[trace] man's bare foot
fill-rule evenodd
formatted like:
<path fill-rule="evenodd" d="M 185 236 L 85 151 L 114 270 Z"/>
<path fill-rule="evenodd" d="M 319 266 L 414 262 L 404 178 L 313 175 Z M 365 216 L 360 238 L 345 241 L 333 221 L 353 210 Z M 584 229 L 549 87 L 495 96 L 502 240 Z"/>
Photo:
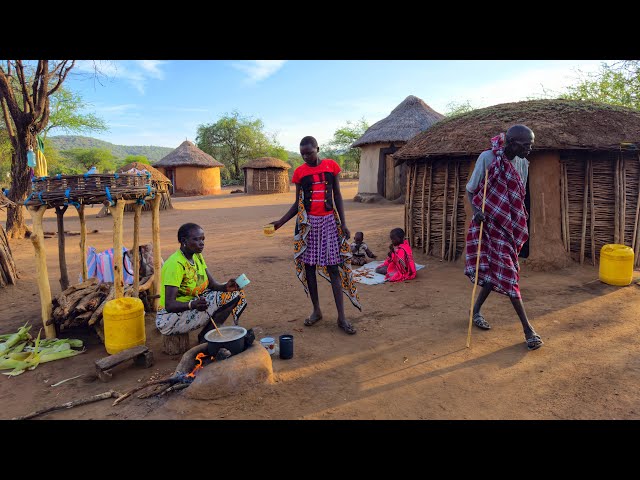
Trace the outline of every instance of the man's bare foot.
<path fill-rule="evenodd" d="M 314 324 L 322 319 L 322 315 L 321 311 L 317 310 L 319 311 L 314 310 L 310 316 L 304 321 L 304 325 L 309 326 L 314 325 Z"/>

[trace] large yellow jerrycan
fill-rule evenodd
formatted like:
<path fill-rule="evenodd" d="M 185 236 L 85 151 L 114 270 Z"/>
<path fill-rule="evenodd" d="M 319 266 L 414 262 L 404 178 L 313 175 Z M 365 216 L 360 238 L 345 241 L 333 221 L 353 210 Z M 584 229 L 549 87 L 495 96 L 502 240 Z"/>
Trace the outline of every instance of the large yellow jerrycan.
<path fill-rule="evenodd" d="M 630 247 L 618 244 L 606 244 L 601 248 L 599 270 L 599 280 L 610 285 L 621 286 L 625 286 L 631 283 L 633 275 L 634 253 Z"/>
<path fill-rule="evenodd" d="M 117 299 L 111 300 L 107 302 L 104 308 L 103 313 L 105 344 L 106 349 L 109 354 L 115 354 L 126 349 L 145 344 L 146 338 L 144 319 L 144 307 L 143 302 L 138 298 L 125 297 Z"/>

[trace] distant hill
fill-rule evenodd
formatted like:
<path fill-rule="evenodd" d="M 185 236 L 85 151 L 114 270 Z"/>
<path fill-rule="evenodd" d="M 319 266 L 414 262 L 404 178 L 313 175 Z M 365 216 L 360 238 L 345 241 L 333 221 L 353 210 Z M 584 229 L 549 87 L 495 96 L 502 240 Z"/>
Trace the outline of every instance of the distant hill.
<path fill-rule="evenodd" d="M 121 159 L 129 155 L 145 155 L 152 163 L 159 160 L 174 150 L 173 148 L 154 146 L 132 146 L 118 145 L 108 142 L 90 137 L 80 136 L 70 136 L 62 135 L 48 137 L 58 150 L 67 150 L 75 148 L 101 148 L 110 150 L 116 158 Z"/>

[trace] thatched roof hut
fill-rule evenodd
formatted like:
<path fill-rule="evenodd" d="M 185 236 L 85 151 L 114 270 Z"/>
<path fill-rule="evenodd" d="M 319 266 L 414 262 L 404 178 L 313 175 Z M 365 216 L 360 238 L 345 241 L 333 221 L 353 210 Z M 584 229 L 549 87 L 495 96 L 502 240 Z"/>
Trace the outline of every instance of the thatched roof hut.
<path fill-rule="evenodd" d="M 262 194 L 285 193 L 289 191 L 290 185 L 288 171 L 291 167 L 288 163 L 273 157 L 262 157 L 253 160 L 247 163 L 243 166 L 245 183 L 244 188 L 245 193 L 254 194 Z"/>
<path fill-rule="evenodd" d="M 221 192 L 220 169 L 225 166 L 197 147 L 191 142 L 186 139 L 181 145 L 153 165 L 170 180 L 173 186 L 173 193 L 187 195 L 202 195 L 217 194 Z"/>
<path fill-rule="evenodd" d="M 590 102 L 563 100 L 535 100 L 496 105 L 446 119 L 412 139 L 394 155 L 397 164 L 408 164 L 409 190 L 405 204 L 405 222 L 412 245 L 451 261 L 463 255 L 470 211 L 464 191 L 470 173 L 479 154 L 490 147 L 490 138 L 516 124 L 525 124 L 535 132 L 534 148 L 528 159 L 530 163 L 525 202 L 529 211 L 529 240 L 520 255 L 531 265 L 542 268 L 564 266 L 570 256 L 582 263 L 586 258 L 595 265 L 602 245 L 609 243 L 621 243 L 635 248 L 637 265 L 640 246 L 640 216 L 637 211 L 639 196 L 640 164 L 640 111 Z"/>
<path fill-rule="evenodd" d="M 358 147 L 362 148 L 359 176 L 358 196 L 368 195 L 380 195 L 390 200 L 394 200 L 402 195 L 405 187 L 404 167 L 396 169 L 391 155 L 415 135 L 427 129 L 444 117 L 430 107 L 420 98 L 410 95 L 391 112 L 388 116 L 372 125 L 361 137 L 352 144 L 352 148 Z"/>
<path fill-rule="evenodd" d="M 158 170 L 151 165 L 138 162 L 132 162 L 121 167 L 116 171 L 119 173 L 125 173 L 131 170 L 146 171 L 150 173 L 152 183 L 156 188 L 158 193 L 157 194 L 161 196 L 160 207 L 161 210 L 165 210 L 172 209 L 171 199 L 170 194 L 172 185 L 170 180 Z M 150 210 L 152 206 L 147 202 L 143 207 L 143 211 Z M 134 206 L 129 204 L 125 206 L 125 211 L 132 211 Z"/>

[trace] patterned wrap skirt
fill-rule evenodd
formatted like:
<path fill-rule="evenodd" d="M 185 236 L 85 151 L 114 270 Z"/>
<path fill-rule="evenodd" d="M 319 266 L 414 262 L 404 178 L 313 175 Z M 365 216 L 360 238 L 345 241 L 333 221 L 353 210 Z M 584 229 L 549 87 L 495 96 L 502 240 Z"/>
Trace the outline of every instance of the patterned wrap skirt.
<path fill-rule="evenodd" d="M 247 305 L 245 295 L 243 290 L 233 292 L 205 291 L 203 296 L 207 301 L 209 306 L 206 311 L 201 311 L 194 309 L 176 313 L 169 312 L 163 308 L 157 312 L 156 321 L 156 325 L 161 334 L 166 335 L 170 335 L 183 334 L 199 328 L 203 328 L 210 320 L 209 315 L 213 316 L 215 312 L 231 302 L 237 298 L 241 298 L 231 312 L 234 324 L 238 325 L 239 319 Z"/>
<path fill-rule="evenodd" d="M 302 261 L 308 265 L 315 265 L 324 266 L 337 265 L 341 263 L 342 259 L 340 255 L 340 242 L 336 222 L 333 214 L 322 216 L 307 215 L 311 225 L 310 231 L 306 239 L 306 248 L 301 257 Z"/>

